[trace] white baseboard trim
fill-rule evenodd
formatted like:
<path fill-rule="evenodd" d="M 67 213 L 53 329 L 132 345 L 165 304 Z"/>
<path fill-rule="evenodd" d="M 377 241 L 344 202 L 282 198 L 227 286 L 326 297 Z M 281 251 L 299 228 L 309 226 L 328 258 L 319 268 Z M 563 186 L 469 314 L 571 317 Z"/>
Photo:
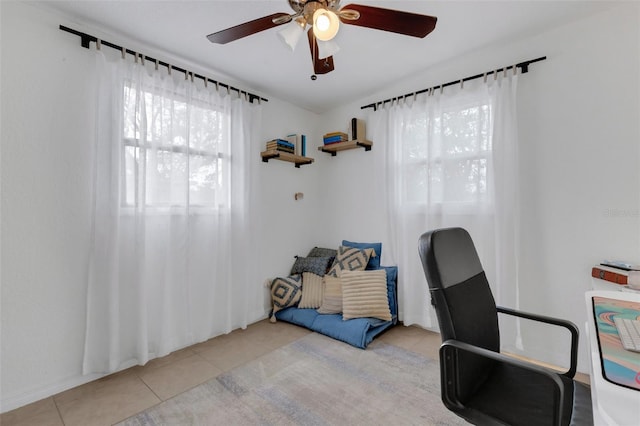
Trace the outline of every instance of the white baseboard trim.
<path fill-rule="evenodd" d="M 79 386 L 106 376 L 106 374 L 91 374 L 84 376 L 77 376 L 69 377 L 58 382 L 39 387 L 14 395 L 7 396 L 3 395 L 0 399 L 0 414 L 52 396 L 75 387 Z"/>
<path fill-rule="evenodd" d="M 0 414 L 55 395 L 59 393 L 104 377 L 110 374 L 95 374 L 81 375 L 68 377 L 54 383 L 41 386 L 34 387 L 29 390 L 6 396 L 4 392 L 0 392 Z M 265 308 L 262 312 L 254 312 L 252 317 L 255 322 L 268 318 L 269 310 Z M 123 363 L 119 371 L 135 365 L 134 361 Z"/>

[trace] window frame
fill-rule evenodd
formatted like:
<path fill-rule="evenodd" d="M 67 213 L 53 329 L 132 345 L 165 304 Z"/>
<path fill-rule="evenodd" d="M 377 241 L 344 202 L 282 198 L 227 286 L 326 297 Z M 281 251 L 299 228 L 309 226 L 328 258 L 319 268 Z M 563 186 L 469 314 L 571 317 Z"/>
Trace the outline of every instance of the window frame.
<path fill-rule="evenodd" d="M 140 203 L 139 187 L 137 180 L 140 173 L 140 161 L 147 161 L 147 152 L 152 150 L 178 154 L 183 154 L 187 157 L 186 166 L 186 173 L 189 174 L 189 168 L 190 160 L 195 157 L 211 158 L 211 163 L 215 162 L 217 181 L 214 191 L 219 191 L 223 184 L 220 180 L 224 174 L 230 173 L 226 169 L 230 167 L 230 156 L 219 150 L 209 150 L 190 147 L 190 139 L 187 134 L 185 144 L 165 144 L 159 145 L 148 142 L 141 142 L 137 135 L 140 130 L 133 128 L 134 137 L 127 136 L 127 127 L 123 125 L 121 131 L 121 157 L 120 161 L 122 169 L 120 176 L 121 183 L 120 208 L 124 213 L 132 213 L 142 208 L 148 213 L 165 214 L 175 212 L 183 213 L 185 209 L 189 209 L 190 213 L 213 213 L 224 208 L 224 203 L 210 204 L 196 204 L 191 202 L 190 190 L 186 191 L 186 202 L 182 203 L 171 202 L 167 203 L 150 202 L 144 199 L 144 203 Z M 132 86 L 128 80 L 123 83 L 123 95 L 126 90 L 136 90 L 139 95 L 155 97 L 159 96 L 168 101 L 173 106 L 176 102 L 184 104 L 185 108 L 195 107 L 220 115 L 219 119 L 223 122 L 228 120 L 228 114 L 220 106 L 212 105 L 197 99 L 188 100 L 186 96 L 174 92 L 168 97 L 162 89 L 149 87 L 137 88 Z M 132 148 L 139 151 L 134 155 L 134 166 L 133 177 L 127 175 L 127 148 Z M 128 179 L 134 179 L 133 187 L 134 193 L 130 194 L 127 187 Z M 127 120 L 126 116 L 127 112 L 124 101 L 122 111 L 124 124 Z M 148 117 L 135 119 L 136 122 L 147 122 Z M 191 178 L 187 177 L 189 184 L 191 183 Z M 137 116 L 140 111 L 135 111 Z M 187 122 L 192 118 L 187 117 Z M 133 200 L 129 203 L 130 196 Z"/>
<path fill-rule="evenodd" d="M 487 109 L 485 113 L 489 119 L 486 125 L 486 144 L 480 144 L 479 149 L 469 152 L 459 152 L 452 155 L 446 154 L 446 146 L 440 146 L 440 153 L 434 156 L 428 155 L 430 147 L 424 147 L 427 155 L 417 158 L 411 158 L 403 149 L 404 163 L 407 171 L 403 172 L 401 188 L 401 195 L 403 203 L 409 211 L 423 211 L 426 206 L 432 212 L 445 210 L 450 213 L 468 214 L 473 213 L 489 213 L 494 209 L 490 200 L 493 149 L 492 142 L 492 132 L 493 112 L 491 103 L 489 99 L 482 99 L 472 98 L 463 103 L 454 101 L 444 109 L 445 111 L 439 118 L 446 113 L 453 113 L 458 114 L 476 108 Z M 481 199 L 471 200 L 444 200 L 441 196 L 440 200 L 430 200 L 432 184 L 432 175 L 437 165 L 441 166 L 447 162 L 454 161 L 465 161 L 469 162 L 484 161 L 484 187 Z M 416 176 L 421 173 L 426 177 L 425 187 L 426 195 L 420 200 L 410 195 L 411 187 L 409 180 L 411 175 Z M 433 123 L 426 122 L 421 130 L 425 130 L 425 134 L 421 143 L 429 144 L 434 142 L 428 140 L 430 133 L 428 129 Z M 420 118 L 416 117 L 409 122 L 413 124 Z M 453 108 L 457 104 L 461 107 Z"/>

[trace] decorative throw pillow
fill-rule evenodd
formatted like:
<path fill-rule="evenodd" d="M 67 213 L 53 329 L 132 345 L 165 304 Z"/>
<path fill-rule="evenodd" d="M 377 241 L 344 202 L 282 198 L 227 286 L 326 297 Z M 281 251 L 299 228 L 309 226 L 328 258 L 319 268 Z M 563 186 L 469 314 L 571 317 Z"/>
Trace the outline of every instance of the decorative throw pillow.
<path fill-rule="evenodd" d="M 322 276 L 309 272 L 304 272 L 302 275 L 302 295 L 298 307 L 301 308 L 307 308 L 318 309 L 321 305 L 323 301 L 324 288 Z"/>
<path fill-rule="evenodd" d="M 344 246 L 339 246 L 333 265 L 327 274 L 332 276 L 337 277 L 339 271 L 349 270 L 364 270 L 370 258 L 373 254 L 374 250 L 370 248 L 366 249 L 352 248 Z"/>
<path fill-rule="evenodd" d="M 337 251 L 336 249 L 313 247 L 307 256 L 308 257 L 331 257 L 335 258 Z"/>
<path fill-rule="evenodd" d="M 329 275 L 325 275 L 324 280 L 324 292 L 322 304 L 317 311 L 321 314 L 337 314 L 342 312 L 342 300 L 343 300 L 341 279 L 338 277 L 334 277 Z"/>
<path fill-rule="evenodd" d="M 292 275 L 297 274 L 301 274 L 304 272 L 311 272 L 317 275 L 322 276 L 326 273 L 329 268 L 331 264 L 332 258 L 330 257 L 302 257 L 296 256 L 296 259 L 290 273 Z"/>
<path fill-rule="evenodd" d="M 273 312 L 270 321 L 275 323 L 276 321 L 275 313 L 288 307 L 295 306 L 300 301 L 301 295 L 301 275 L 293 275 L 285 278 L 281 277 L 274 278 L 271 284 L 271 294 L 273 305 Z"/>
<path fill-rule="evenodd" d="M 380 269 L 381 259 L 382 243 L 361 243 L 344 240 L 342 242 L 342 246 L 360 248 L 360 249 L 371 248 L 374 250 L 374 254 L 371 256 L 365 269 L 368 270 L 373 270 Z"/>
<path fill-rule="evenodd" d="M 386 279 L 386 271 L 383 269 L 372 271 L 342 271 L 341 277 L 343 302 L 343 320 L 354 318 L 369 317 L 377 318 L 388 321 L 392 320 L 389 306 Z"/>

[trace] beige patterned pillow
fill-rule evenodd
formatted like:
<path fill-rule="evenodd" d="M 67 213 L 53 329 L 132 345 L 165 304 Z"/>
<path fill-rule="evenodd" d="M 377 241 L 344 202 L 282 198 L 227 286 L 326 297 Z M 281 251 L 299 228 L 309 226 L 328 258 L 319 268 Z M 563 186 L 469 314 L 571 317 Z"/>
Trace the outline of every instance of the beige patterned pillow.
<path fill-rule="evenodd" d="M 318 313 L 325 314 L 337 314 L 342 312 L 342 298 L 343 300 L 341 278 L 325 275 L 324 280 L 324 285 L 325 283 L 323 301 L 321 306 L 318 310 Z"/>
<path fill-rule="evenodd" d="M 299 308 L 309 308 L 316 309 L 320 307 L 323 301 L 324 288 L 322 275 L 320 276 L 310 272 L 304 272 L 302 275 L 302 294 L 301 299 L 298 305 Z"/>
<path fill-rule="evenodd" d="M 332 267 L 327 274 L 335 277 L 339 276 L 339 271 L 350 270 L 348 271 L 359 270 L 364 270 L 371 256 L 375 254 L 375 250 L 371 248 L 362 249 L 343 246 L 340 246 L 337 251 L 337 254 Z"/>
<path fill-rule="evenodd" d="M 372 317 L 389 321 L 392 319 L 389 306 L 386 279 L 386 272 L 383 268 L 379 270 L 359 271 L 342 271 L 341 275 L 343 304 L 343 320 L 354 318 L 367 317 Z"/>

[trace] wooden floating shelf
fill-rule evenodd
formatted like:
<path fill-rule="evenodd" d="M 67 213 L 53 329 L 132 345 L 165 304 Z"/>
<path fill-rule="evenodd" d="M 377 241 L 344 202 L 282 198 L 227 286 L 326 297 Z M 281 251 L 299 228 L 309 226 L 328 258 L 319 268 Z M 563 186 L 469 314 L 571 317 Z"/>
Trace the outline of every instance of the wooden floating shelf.
<path fill-rule="evenodd" d="M 332 157 L 336 155 L 338 151 L 360 148 L 364 148 L 366 151 L 370 151 L 372 147 L 373 142 L 366 140 L 350 140 L 352 141 L 339 142 L 325 145 L 318 147 L 318 150 L 323 152 L 330 153 Z"/>
<path fill-rule="evenodd" d="M 313 158 L 296 155 L 290 153 L 274 150 L 269 150 L 261 152 L 262 161 L 267 162 L 271 159 L 276 159 L 280 160 L 294 163 L 296 168 L 298 168 L 302 165 L 310 164 L 314 162 Z"/>

